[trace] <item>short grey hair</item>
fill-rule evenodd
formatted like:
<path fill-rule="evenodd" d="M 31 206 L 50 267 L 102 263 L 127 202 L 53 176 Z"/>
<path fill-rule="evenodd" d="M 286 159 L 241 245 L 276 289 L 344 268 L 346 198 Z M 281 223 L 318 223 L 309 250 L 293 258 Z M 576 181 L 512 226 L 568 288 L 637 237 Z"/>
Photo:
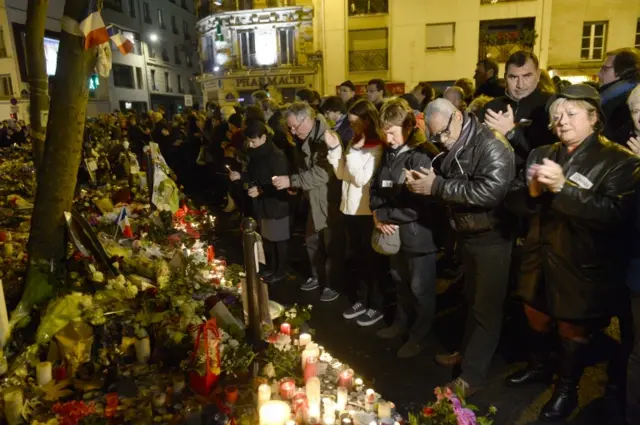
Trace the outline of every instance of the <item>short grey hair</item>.
<path fill-rule="evenodd" d="M 632 107 L 632 104 L 638 105 L 639 108 L 640 106 L 640 84 L 638 84 L 630 93 L 628 98 L 627 103 L 630 108 Z"/>
<path fill-rule="evenodd" d="M 424 113 L 425 117 L 425 122 L 429 121 L 435 114 L 440 114 L 448 116 L 455 114 L 459 110 L 451 102 L 443 98 L 439 98 L 430 102 L 425 109 Z"/>
<path fill-rule="evenodd" d="M 296 121 L 300 123 L 306 118 L 315 118 L 315 112 L 311 106 L 305 102 L 297 101 L 288 106 L 284 114 L 285 118 L 286 119 L 291 116 L 295 117 Z"/>

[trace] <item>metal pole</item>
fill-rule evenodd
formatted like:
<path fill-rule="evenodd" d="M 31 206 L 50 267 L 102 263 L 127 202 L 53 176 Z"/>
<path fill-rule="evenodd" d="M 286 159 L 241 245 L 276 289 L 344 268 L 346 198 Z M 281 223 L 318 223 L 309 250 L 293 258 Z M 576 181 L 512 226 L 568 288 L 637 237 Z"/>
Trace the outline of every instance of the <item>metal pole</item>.
<path fill-rule="evenodd" d="M 243 244 L 244 258 L 246 277 L 246 285 L 248 305 L 248 325 L 249 335 L 252 339 L 254 344 L 262 340 L 262 320 L 260 300 L 261 283 L 259 278 L 255 256 L 255 245 L 257 242 L 257 233 L 256 235 L 257 224 L 255 220 L 249 217 L 244 219 L 241 225 L 241 229 L 243 233 Z"/>

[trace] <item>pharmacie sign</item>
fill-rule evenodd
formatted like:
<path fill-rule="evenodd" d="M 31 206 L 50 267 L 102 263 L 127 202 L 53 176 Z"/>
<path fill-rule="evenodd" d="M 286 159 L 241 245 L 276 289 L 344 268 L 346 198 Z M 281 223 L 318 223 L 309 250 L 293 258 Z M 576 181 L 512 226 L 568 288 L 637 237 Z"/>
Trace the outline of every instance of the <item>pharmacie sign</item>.
<path fill-rule="evenodd" d="M 285 75 L 282 76 L 247 77 L 237 78 L 236 83 L 237 88 L 255 88 L 259 89 L 265 85 L 276 86 L 298 86 L 305 85 L 305 79 L 304 75 Z"/>

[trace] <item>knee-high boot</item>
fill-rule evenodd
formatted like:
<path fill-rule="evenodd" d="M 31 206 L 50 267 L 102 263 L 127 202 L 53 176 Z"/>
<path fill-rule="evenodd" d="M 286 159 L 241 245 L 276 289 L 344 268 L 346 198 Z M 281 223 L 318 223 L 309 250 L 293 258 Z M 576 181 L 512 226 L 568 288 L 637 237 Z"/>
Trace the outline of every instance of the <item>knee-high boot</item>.
<path fill-rule="evenodd" d="M 551 398 L 543 407 L 539 416 L 540 420 L 550 422 L 563 420 L 569 417 L 578 404 L 578 388 L 579 382 L 584 370 L 584 354 L 588 343 L 579 342 L 572 340 L 563 340 L 561 353 L 559 375 L 555 385 L 554 392 Z"/>
<path fill-rule="evenodd" d="M 553 366 L 551 363 L 550 355 L 552 346 L 551 342 L 554 335 L 549 332 L 539 332 L 529 328 L 529 333 L 527 341 L 527 346 L 530 357 L 529 363 L 525 369 L 516 372 L 508 376 L 506 380 L 506 385 L 514 387 L 519 386 L 523 386 L 528 384 L 541 382 L 550 383 L 553 376 Z"/>
<path fill-rule="evenodd" d="M 275 282 L 282 280 L 287 277 L 288 263 L 288 246 L 289 240 L 274 242 L 274 253 L 273 274 L 264 280 L 270 283 Z"/>

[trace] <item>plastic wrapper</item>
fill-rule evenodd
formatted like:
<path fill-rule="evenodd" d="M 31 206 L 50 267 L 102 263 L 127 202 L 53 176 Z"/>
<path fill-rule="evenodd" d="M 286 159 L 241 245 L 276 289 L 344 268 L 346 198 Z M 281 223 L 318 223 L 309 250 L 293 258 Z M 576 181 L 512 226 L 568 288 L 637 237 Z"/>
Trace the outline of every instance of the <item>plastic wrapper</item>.
<path fill-rule="evenodd" d="M 43 318 L 36 332 L 36 342 L 40 344 L 44 344 L 48 342 L 57 334 L 71 322 L 80 319 L 86 309 L 91 307 L 92 303 L 91 296 L 78 293 L 73 293 L 56 300 L 50 303 Z"/>
<path fill-rule="evenodd" d="M 54 362 L 58 360 L 62 360 L 67 364 L 70 376 L 73 376 L 78 366 L 91 360 L 91 352 L 94 339 L 92 327 L 81 321 L 75 321 L 70 323 L 55 335 L 55 340 L 57 344 L 52 344 L 48 360 Z"/>

